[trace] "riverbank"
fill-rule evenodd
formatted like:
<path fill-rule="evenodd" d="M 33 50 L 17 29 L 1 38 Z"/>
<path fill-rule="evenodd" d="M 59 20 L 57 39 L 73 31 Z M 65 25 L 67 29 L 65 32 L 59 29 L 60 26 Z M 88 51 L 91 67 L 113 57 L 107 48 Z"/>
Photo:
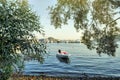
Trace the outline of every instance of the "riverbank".
<path fill-rule="evenodd" d="M 98 76 L 90 77 L 85 75 L 80 77 L 76 77 L 64 76 L 65 77 L 61 76 L 47 76 L 45 75 L 37 76 L 23 75 L 14 75 L 8 80 L 120 80 L 120 77 L 102 77 Z"/>

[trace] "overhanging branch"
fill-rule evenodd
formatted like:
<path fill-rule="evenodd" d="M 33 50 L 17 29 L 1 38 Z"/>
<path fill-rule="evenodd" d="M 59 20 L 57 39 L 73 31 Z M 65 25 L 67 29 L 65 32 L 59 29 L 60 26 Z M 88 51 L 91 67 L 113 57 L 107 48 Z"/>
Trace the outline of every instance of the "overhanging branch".
<path fill-rule="evenodd" d="M 108 23 L 107 26 L 112 23 L 118 20 L 119 18 L 120 20 L 120 17 L 118 17 L 118 18 Z"/>

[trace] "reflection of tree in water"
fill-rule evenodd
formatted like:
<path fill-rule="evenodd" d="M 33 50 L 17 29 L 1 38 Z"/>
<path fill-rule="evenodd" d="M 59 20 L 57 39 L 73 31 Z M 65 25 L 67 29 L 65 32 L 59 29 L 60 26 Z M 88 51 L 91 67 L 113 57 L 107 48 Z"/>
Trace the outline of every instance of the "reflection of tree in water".
<path fill-rule="evenodd" d="M 62 24 L 68 24 L 68 20 L 73 20 L 75 29 L 78 31 L 83 31 L 82 42 L 83 43 L 90 49 L 96 49 L 97 53 L 101 54 L 102 53 L 103 53 L 114 56 L 117 46 L 116 41 L 116 37 L 120 35 L 120 28 L 118 24 L 118 20 L 120 19 L 119 15 L 120 17 L 119 11 L 120 13 L 120 1 L 118 0 L 58 0 L 56 6 L 50 7 L 50 9 L 51 23 L 56 27 L 54 28 L 58 28 L 62 26 Z"/>

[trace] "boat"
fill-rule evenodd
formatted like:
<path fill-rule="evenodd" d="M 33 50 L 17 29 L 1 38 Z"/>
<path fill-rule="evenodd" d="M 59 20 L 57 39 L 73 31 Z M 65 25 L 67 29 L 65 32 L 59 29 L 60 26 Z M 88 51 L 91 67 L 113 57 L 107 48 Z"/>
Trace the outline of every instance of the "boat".
<path fill-rule="evenodd" d="M 68 63 L 70 63 L 69 55 L 67 54 L 56 54 L 57 59 L 61 62 Z"/>

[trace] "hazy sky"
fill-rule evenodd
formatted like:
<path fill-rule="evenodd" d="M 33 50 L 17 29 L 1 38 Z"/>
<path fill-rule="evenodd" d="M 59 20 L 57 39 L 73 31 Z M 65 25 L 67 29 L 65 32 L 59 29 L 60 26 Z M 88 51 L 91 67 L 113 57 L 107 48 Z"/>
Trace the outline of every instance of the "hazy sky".
<path fill-rule="evenodd" d="M 37 15 L 41 16 L 40 17 L 40 21 L 42 26 L 44 26 L 45 36 L 46 37 L 53 37 L 59 39 L 80 39 L 80 33 L 76 32 L 75 28 L 74 28 L 72 23 L 69 23 L 69 25 L 62 26 L 61 30 L 59 27 L 59 29 L 55 29 L 53 25 L 51 25 L 50 21 L 50 17 L 48 9 L 47 11 L 48 6 L 54 5 L 56 2 L 56 0 L 28 0 L 33 10 L 36 11 Z M 41 37 L 38 33 L 37 35 Z"/>

